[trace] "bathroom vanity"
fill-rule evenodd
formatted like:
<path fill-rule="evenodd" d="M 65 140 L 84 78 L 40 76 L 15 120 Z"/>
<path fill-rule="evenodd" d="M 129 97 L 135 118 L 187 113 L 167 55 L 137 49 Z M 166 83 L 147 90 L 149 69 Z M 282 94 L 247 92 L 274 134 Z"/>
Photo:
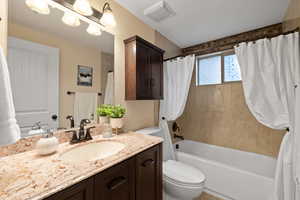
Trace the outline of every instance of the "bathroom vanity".
<path fill-rule="evenodd" d="M 140 153 L 116 165 L 78 183 L 45 199 L 46 200 L 119 200 L 161 200 L 162 198 L 162 176 L 161 143 Z"/>
<path fill-rule="evenodd" d="M 162 200 L 162 139 L 158 137 L 148 136 L 130 132 L 107 139 L 103 138 L 101 135 L 93 136 L 93 140 L 78 144 L 70 145 L 69 142 L 60 144 L 56 153 L 48 156 L 39 156 L 35 150 L 25 152 L 0 158 L 0 199 L 11 200 Z M 114 149 L 106 146 L 102 151 L 106 156 L 83 160 L 82 155 L 90 156 L 89 154 L 96 155 L 93 149 L 79 153 L 79 148 L 102 144 L 111 144 L 118 143 L 124 145 L 124 148 L 112 155 L 107 156 L 107 149 Z M 77 152 L 70 161 L 63 156 L 70 152 Z"/>

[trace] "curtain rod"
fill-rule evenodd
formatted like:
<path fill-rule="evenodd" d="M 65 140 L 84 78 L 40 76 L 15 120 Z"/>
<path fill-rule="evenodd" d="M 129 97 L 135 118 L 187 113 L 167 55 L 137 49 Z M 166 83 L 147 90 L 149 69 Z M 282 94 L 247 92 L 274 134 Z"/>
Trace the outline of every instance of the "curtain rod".
<path fill-rule="evenodd" d="M 170 58 L 164 59 L 164 62 L 178 58 L 181 58 L 186 56 L 195 54 L 195 56 L 198 56 L 202 54 L 197 53 L 199 54 L 195 53 L 191 53 L 193 54 L 187 54 L 183 55 L 183 54 L 176 56 Z M 300 27 L 297 28 L 291 31 L 285 32 L 279 35 L 275 36 L 276 37 L 280 36 L 281 35 L 286 35 L 297 32 L 300 32 Z M 245 40 L 247 41 L 243 41 L 246 42 L 251 42 L 251 40 Z M 224 51 L 229 51 L 233 49 L 234 48 L 226 50 Z M 273 37 L 268 37 L 268 39 L 275 38 Z M 262 39 L 264 38 L 259 38 Z M 204 53 L 203 55 L 205 55 Z"/>
<path fill-rule="evenodd" d="M 165 59 L 164 58 L 164 62 L 178 58 L 180 58 L 181 56 L 181 58 L 186 56 L 182 55 L 179 55 L 177 56 L 172 57 Z"/>
<path fill-rule="evenodd" d="M 298 32 L 300 31 L 300 27 L 297 28 L 293 30 L 289 31 L 288 31 L 273 37 L 267 37 L 259 38 L 255 40 L 248 40 L 244 41 L 245 43 L 254 42 L 254 43 L 258 40 L 266 38 L 266 39 L 270 39 L 283 35 L 287 35 Z M 238 44 L 234 46 L 239 46 L 239 44 Z M 242 41 L 241 43 L 243 43 Z"/>

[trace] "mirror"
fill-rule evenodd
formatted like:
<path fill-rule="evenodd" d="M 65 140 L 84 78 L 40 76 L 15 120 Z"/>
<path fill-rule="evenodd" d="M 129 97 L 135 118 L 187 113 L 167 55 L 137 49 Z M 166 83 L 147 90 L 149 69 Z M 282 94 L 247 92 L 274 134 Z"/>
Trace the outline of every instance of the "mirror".
<path fill-rule="evenodd" d="M 9 0 L 8 55 L 8 61 L 17 120 L 22 132 L 23 137 L 41 133 L 40 127 L 44 128 L 63 129 L 70 128 L 71 124 L 70 115 L 75 121 L 75 126 L 78 126 L 80 120 L 85 118 L 93 120 L 97 120 L 96 109 L 102 103 L 113 104 L 114 95 L 113 91 L 114 49 L 114 36 L 108 33 L 103 31 L 100 36 L 96 36 L 92 35 L 87 32 L 88 26 L 87 22 L 80 21 L 80 26 L 74 27 L 65 24 L 62 20 L 63 16 L 65 21 L 71 20 L 66 15 L 64 18 L 64 12 L 56 8 L 50 7 L 50 15 L 45 15 L 37 14 L 27 7 L 24 0 Z M 72 25 L 78 25 L 78 20 L 77 22 Z"/>

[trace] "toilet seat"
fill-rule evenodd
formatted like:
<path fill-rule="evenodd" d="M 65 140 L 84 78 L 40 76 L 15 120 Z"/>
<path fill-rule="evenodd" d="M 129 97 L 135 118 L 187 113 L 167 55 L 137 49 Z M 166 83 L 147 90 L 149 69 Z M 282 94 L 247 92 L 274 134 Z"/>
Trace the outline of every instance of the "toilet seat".
<path fill-rule="evenodd" d="M 175 185 L 183 187 L 191 187 L 196 188 L 205 186 L 204 185 L 205 179 L 206 179 L 204 174 L 198 169 L 192 166 L 173 160 L 169 160 L 163 163 L 163 168 L 164 180 Z"/>

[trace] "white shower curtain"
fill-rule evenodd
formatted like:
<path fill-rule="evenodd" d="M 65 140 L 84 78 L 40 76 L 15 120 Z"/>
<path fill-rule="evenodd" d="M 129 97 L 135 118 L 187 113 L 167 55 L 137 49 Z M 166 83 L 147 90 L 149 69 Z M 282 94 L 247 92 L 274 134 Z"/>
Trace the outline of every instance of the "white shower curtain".
<path fill-rule="evenodd" d="M 10 77 L 8 69 L 6 57 L 5 58 L 4 52 L 1 46 L 0 47 L 0 146 L 2 145 L 6 145 L 11 144 L 17 142 L 20 138 L 21 134 L 20 129 L 17 123 L 15 113 L 15 109 L 13 101 L 13 97 L 11 88 Z"/>
<path fill-rule="evenodd" d="M 104 99 L 104 104 L 106 104 L 113 105 L 114 103 L 114 73 L 112 72 L 108 72 L 107 77 L 105 92 Z"/>
<path fill-rule="evenodd" d="M 163 130 L 164 138 L 164 145 L 163 149 L 164 155 L 164 160 L 175 160 L 175 156 L 168 126 L 168 121 L 173 121 L 182 115 L 185 107 L 188 94 L 195 62 L 195 56 L 191 55 L 183 58 L 179 58 L 165 62 L 164 65 L 164 99 L 160 103 L 160 126 Z"/>
<path fill-rule="evenodd" d="M 300 75 L 299 52 L 299 32 L 294 34 L 284 35 L 271 39 L 264 39 L 249 43 L 242 43 L 235 47 L 235 50 L 241 70 L 245 99 L 250 111 L 259 122 L 273 129 L 282 129 L 289 128 L 290 131 L 286 133 L 281 146 L 278 158 L 275 177 L 275 190 L 270 200 L 298 200 L 300 197 L 296 197 L 296 179 L 300 174 L 299 156 L 300 132 L 300 106 L 299 79 Z"/>

